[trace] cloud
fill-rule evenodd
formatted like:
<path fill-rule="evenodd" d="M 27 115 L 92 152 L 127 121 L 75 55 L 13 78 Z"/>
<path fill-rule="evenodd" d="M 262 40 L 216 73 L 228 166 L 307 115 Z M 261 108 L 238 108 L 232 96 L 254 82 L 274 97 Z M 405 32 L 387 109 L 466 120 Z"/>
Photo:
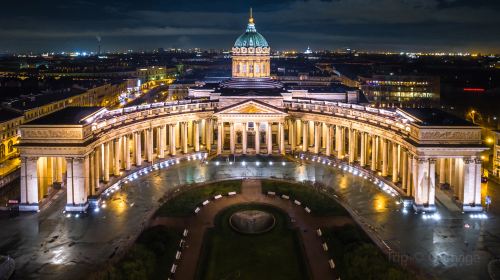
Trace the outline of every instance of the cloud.
<path fill-rule="evenodd" d="M 415 45 L 421 47 L 426 44 L 440 47 L 453 46 L 486 46 L 490 49 L 500 50 L 500 39 L 492 36 L 500 24 L 500 4 L 485 0 L 341 0 L 323 1 L 319 0 L 299 1 L 288 0 L 276 1 L 258 0 L 254 8 L 254 14 L 258 30 L 268 39 L 273 46 L 282 48 L 306 45 L 316 45 L 325 48 L 334 48 L 338 46 L 355 45 L 394 47 Z M 147 4 L 141 5 L 142 9 L 132 8 L 128 0 L 116 5 L 109 1 L 104 1 L 99 9 L 95 8 L 96 0 L 81 0 L 76 6 L 89 9 L 95 9 L 95 14 L 82 9 L 81 14 L 77 13 L 70 14 L 66 13 L 73 6 L 64 7 L 60 17 L 50 14 L 51 10 L 40 10 L 36 16 L 14 15 L 3 14 L 0 18 L 0 35 L 4 39 L 0 43 L 0 47 L 14 40 L 20 41 L 30 38 L 34 41 L 52 39 L 54 45 L 66 39 L 91 38 L 95 41 L 95 34 L 101 35 L 107 44 L 112 45 L 119 38 L 151 37 L 151 41 L 130 39 L 129 43 L 125 40 L 120 40 L 120 48 L 124 44 L 136 45 L 140 42 L 154 44 L 159 44 L 161 38 L 171 36 L 176 38 L 164 39 L 163 44 L 173 44 L 180 43 L 205 48 L 219 47 L 228 48 L 235 37 L 244 30 L 248 15 L 246 4 L 238 1 L 217 1 L 213 4 L 199 0 L 193 0 L 188 3 L 166 0 L 155 6 Z"/>

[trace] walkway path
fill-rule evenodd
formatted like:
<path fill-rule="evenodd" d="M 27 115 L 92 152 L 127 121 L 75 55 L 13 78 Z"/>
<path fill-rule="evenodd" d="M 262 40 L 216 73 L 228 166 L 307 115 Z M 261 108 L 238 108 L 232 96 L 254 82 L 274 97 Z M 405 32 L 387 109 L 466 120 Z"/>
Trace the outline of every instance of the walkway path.
<path fill-rule="evenodd" d="M 183 255 L 176 274 L 176 279 L 194 279 L 201 250 L 205 231 L 214 226 L 213 222 L 216 214 L 225 208 L 234 205 L 242 203 L 262 203 L 269 204 L 286 211 L 294 223 L 294 227 L 298 229 L 304 244 L 305 252 L 313 278 L 314 279 L 334 279 L 335 275 L 328 265 L 328 256 L 322 249 L 321 239 L 316 236 L 315 230 L 319 227 L 328 226 L 340 226 L 354 221 L 347 217 L 316 217 L 312 216 L 305 211 L 303 207 L 298 206 L 289 201 L 275 197 L 266 196 L 262 194 L 260 180 L 244 180 L 242 184 L 241 194 L 233 197 L 225 197 L 216 201 L 213 201 L 202 209 L 197 215 L 186 218 L 158 218 L 153 221 L 151 225 L 156 225 L 160 224 L 168 226 L 189 229 L 189 235 L 187 239 L 188 248 L 183 251 Z"/>

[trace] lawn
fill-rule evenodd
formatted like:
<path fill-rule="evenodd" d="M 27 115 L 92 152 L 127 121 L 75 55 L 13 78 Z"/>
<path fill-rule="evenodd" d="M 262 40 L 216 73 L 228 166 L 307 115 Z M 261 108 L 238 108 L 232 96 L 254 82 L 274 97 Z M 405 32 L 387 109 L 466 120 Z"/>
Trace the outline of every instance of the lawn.
<path fill-rule="evenodd" d="M 308 273 L 302 251 L 298 232 L 289 228 L 289 219 L 287 215 L 279 210 L 269 206 L 253 204 L 232 206 L 217 215 L 215 222 L 216 226 L 206 233 L 203 252 L 197 273 L 197 279 L 285 279 L 289 280 L 298 279 L 308 279 Z M 231 229 L 228 220 L 232 213 L 244 209 L 254 209 L 265 210 L 273 214 L 276 219 L 276 225 L 272 230 L 266 233 L 255 235 L 248 235 L 237 233 Z"/>
<path fill-rule="evenodd" d="M 156 226 L 145 230 L 122 258 L 117 263 L 110 265 L 91 276 L 90 279 L 98 280 L 131 279 L 165 279 L 169 274 L 170 269 L 174 261 L 175 256 L 182 233 L 178 231 L 167 228 L 163 226 Z"/>
<path fill-rule="evenodd" d="M 241 192 L 241 180 L 234 180 L 230 181 L 223 181 L 209 184 L 193 188 L 182 192 L 165 202 L 156 212 L 156 216 L 185 217 L 193 214 L 194 209 L 204 201 L 210 199 L 219 194 L 227 195 L 228 192 Z"/>
<path fill-rule="evenodd" d="M 291 183 L 279 181 L 267 180 L 262 180 L 262 190 L 265 195 L 269 191 L 273 191 L 280 195 L 284 194 L 289 195 L 291 199 L 295 199 L 302 202 L 303 205 L 311 209 L 312 214 L 316 216 L 340 216 L 347 215 L 347 211 L 332 198 L 323 192 L 308 185 L 297 183 Z"/>
<path fill-rule="evenodd" d="M 415 277 L 397 265 L 389 261 L 379 248 L 374 245 L 366 234 L 357 225 L 347 225 L 340 227 L 322 229 L 324 238 L 330 248 L 329 253 L 336 264 L 336 269 L 342 279 L 379 280 L 398 280 L 415 279 Z"/>

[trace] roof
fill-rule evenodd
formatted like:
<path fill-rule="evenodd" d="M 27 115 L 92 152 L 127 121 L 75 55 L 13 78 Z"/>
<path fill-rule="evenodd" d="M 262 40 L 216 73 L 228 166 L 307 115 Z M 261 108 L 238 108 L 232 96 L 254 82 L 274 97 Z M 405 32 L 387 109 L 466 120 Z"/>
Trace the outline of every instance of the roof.
<path fill-rule="evenodd" d="M 251 17 L 246 29 L 245 33 L 239 36 L 235 42 L 233 47 L 269 47 L 269 45 L 266 39 L 259 33 L 257 31 L 253 22 L 253 18 Z"/>
<path fill-rule="evenodd" d="M 243 101 L 242 101 L 217 110 L 216 114 L 220 114 L 222 112 L 227 112 L 234 108 L 240 107 L 241 105 L 254 103 L 255 104 L 259 106 L 273 110 L 276 113 L 283 114 L 286 112 L 282 109 L 267 103 L 261 101 L 256 99 L 248 99 Z"/>
<path fill-rule="evenodd" d="M 219 90 L 222 96 L 282 96 L 281 92 L 285 92 L 281 89 L 274 88 L 252 89 L 229 88 L 222 88 Z"/>
<path fill-rule="evenodd" d="M 0 122 L 6 122 L 23 116 L 22 114 L 8 110 L 4 109 L 0 109 Z"/>
<path fill-rule="evenodd" d="M 75 89 L 71 89 L 70 91 L 51 93 L 44 94 L 31 96 L 27 98 L 23 98 L 19 100 L 15 101 L 10 104 L 10 107 L 21 111 L 25 111 L 59 101 L 78 95 L 86 91 L 85 90 Z"/>
<path fill-rule="evenodd" d="M 417 119 L 422 126 L 475 126 L 474 124 L 462 118 L 457 117 L 451 114 L 438 109 L 430 108 L 404 108 L 398 109 L 404 112 Z"/>
<path fill-rule="evenodd" d="M 97 112 L 104 107 L 66 107 L 66 108 L 40 118 L 33 120 L 25 125 L 75 125 L 82 124 L 82 120 L 87 117 Z"/>

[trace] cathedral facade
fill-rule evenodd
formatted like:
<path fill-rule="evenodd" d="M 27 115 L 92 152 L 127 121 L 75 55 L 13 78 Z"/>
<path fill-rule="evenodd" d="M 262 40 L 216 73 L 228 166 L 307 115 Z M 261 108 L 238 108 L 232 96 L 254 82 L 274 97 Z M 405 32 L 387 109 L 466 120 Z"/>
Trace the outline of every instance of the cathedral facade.
<path fill-rule="evenodd" d="M 204 153 L 210 156 L 221 155 L 280 155 L 285 157 L 296 154 L 332 159 L 366 171 L 391 188 L 394 194 L 411 199 L 416 211 L 434 211 L 436 188 L 443 184 L 450 184 L 455 202 L 465 211 L 481 211 L 481 166 L 480 153 L 485 149 L 481 144 L 481 128 L 435 109 L 412 109 L 384 110 L 358 104 L 358 91 L 339 92 L 296 90 L 288 89 L 270 76 L 270 48 L 265 38 L 257 32 L 252 15 L 245 31 L 233 45 L 232 78 L 215 85 L 204 85 L 190 89 L 190 99 L 173 102 L 163 102 L 126 107 L 114 110 L 95 107 L 70 107 L 21 126 L 21 211 L 37 211 L 47 199 L 47 195 L 55 184 L 64 184 L 67 195 L 66 211 L 86 211 L 90 198 L 100 197 L 111 185 L 121 184 L 134 171 L 150 168 L 168 160 L 185 158 L 189 155 Z"/>

